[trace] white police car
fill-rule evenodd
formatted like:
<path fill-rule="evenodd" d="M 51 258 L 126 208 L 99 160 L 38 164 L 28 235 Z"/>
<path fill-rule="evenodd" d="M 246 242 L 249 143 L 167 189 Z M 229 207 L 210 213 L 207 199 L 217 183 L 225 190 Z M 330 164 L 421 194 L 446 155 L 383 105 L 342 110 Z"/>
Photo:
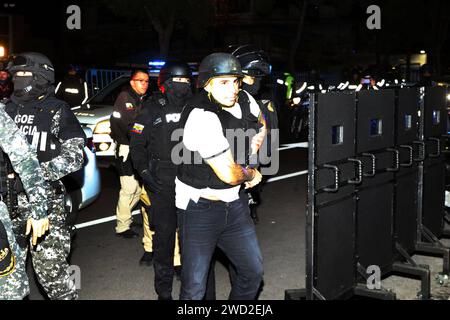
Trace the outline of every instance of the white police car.
<path fill-rule="evenodd" d="M 118 77 L 92 97 L 84 104 L 80 107 L 72 108 L 82 127 L 91 129 L 93 133 L 93 141 L 96 151 L 97 157 L 113 157 L 115 154 L 115 150 L 116 146 L 110 135 L 110 117 L 113 112 L 115 100 L 120 93 L 129 83 L 130 79 L 130 75 L 123 75 Z M 151 92 L 157 90 L 157 75 L 154 77 L 150 76 L 150 80 L 148 92 Z"/>
<path fill-rule="evenodd" d="M 87 206 L 96 200 L 100 193 L 101 189 L 101 181 L 99 169 L 98 170 L 93 141 L 92 129 L 87 128 L 83 128 L 87 138 L 84 150 L 85 161 L 83 169 L 73 173 L 63 178 L 63 182 L 67 191 L 65 202 L 66 208 L 69 213 L 68 216 L 68 223 L 74 224 L 79 210 Z"/>
<path fill-rule="evenodd" d="M 77 108 L 73 108 L 74 113 L 83 127 L 91 129 L 93 133 L 93 141 L 97 156 L 114 156 L 115 145 L 110 135 L 110 117 L 113 112 L 113 106 L 115 100 L 121 91 L 127 84 L 129 80 L 129 76 L 120 76 L 92 97 L 84 104 Z"/>

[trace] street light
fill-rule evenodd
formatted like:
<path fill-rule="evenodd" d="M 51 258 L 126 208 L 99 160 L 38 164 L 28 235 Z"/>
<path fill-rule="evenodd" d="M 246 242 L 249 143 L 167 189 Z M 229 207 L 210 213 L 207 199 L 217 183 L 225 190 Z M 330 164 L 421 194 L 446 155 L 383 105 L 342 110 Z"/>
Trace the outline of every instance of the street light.
<path fill-rule="evenodd" d="M 2 45 L 0 45 L 0 58 L 5 57 L 5 47 Z"/>

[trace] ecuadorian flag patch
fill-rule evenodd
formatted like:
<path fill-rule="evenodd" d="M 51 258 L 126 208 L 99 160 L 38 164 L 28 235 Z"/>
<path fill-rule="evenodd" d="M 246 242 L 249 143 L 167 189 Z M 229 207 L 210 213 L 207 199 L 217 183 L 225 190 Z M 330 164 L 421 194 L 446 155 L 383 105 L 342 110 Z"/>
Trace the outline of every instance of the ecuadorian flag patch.
<path fill-rule="evenodd" d="M 137 123 L 135 123 L 131 131 L 132 132 L 139 134 L 142 134 L 144 127 L 144 125 Z"/>

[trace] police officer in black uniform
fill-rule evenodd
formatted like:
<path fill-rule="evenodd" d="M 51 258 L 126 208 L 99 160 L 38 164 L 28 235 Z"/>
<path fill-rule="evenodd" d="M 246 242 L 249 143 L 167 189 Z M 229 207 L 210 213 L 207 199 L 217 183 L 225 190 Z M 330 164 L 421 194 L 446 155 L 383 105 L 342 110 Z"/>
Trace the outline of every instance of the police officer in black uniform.
<path fill-rule="evenodd" d="M 49 192 L 49 218 L 52 226 L 49 233 L 44 240 L 40 242 L 36 250 L 32 250 L 33 265 L 40 282 L 51 299 L 77 299 L 77 294 L 75 285 L 71 277 L 67 260 L 70 250 L 70 236 L 66 221 L 67 214 L 64 199 L 66 192 L 61 179 L 66 176 L 81 169 L 84 163 L 84 155 L 85 135 L 77 119 L 66 102 L 56 98 L 54 94 L 54 67 L 47 57 L 39 53 L 27 52 L 13 57 L 9 70 L 13 76 L 14 91 L 9 102 L 5 105 L 5 110 L 26 136 L 29 142 L 36 151 L 45 178 L 51 185 Z M 31 208 L 27 208 L 25 193 L 19 196 L 19 210 L 26 212 Z M 18 220 L 26 216 L 25 212 Z"/>
<path fill-rule="evenodd" d="M 80 106 L 82 104 L 87 101 L 87 85 L 86 83 L 79 74 L 80 70 L 78 66 L 71 65 L 66 76 L 63 79 L 58 85 L 55 93 L 58 98 L 65 101 L 72 107 Z"/>
<path fill-rule="evenodd" d="M 149 83 L 149 77 L 147 71 L 143 70 L 136 70 L 132 72 L 129 86 L 119 94 L 114 104 L 114 111 L 110 119 L 111 129 L 111 136 L 116 143 L 116 166 L 120 179 L 121 188 L 116 210 L 117 221 L 116 230 L 116 235 L 126 238 L 131 238 L 139 236 L 135 231 L 131 229 L 132 217 L 132 209 L 138 203 L 141 196 L 141 189 L 139 181 L 135 177 L 133 168 L 129 154 L 130 136 L 130 130 L 145 99 Z"/>
<path fill-rule="evenodd" d="M 278 118 L 276 109 L 273 103 L 268 97 L 265 86 L 267 79 L 271 72 L 271 66 L 267 54 L 263 51 L 251 45 L 242 45 L 232 50 L 231 54 L 238 59 L 242 67 L 243 76 L 242 90 L 248 93 L 257 100 L 257 102 L 264 117 L 267 131 L 265 152 L 261 153 L 259 157 L 271 157 L 271 150 L 278 145 Z M 261 199 L 260 193 L 262 184 L 258 184 L 256 187 L 248 190 L 251 215 L 256 224 L 259 220 L 256 208 L 260 203 Z M 268 160 L 264 158 L 265 162 Z"/>
<path fill-rule="evenodd" d="M 131 156 L 134 166 L 143 180 L 144 185 L 151 201 L 150 226 L 155 232 L 153 239 L 153 261 L 155 273 L 155 278 L 154 282 L 155 290 L 160 300 L 172 300 L 172 285 L 174 273 L 173 261 L 177 221 L 175 202 L 175 179 L 177 169 L 171 158 L 172 149 L 178 142 L 171 138 L 174 131 L 180 128 L 180 117 L 185 101 L 193 94 L 190 82 L 192 72 L 186 63 L 178 62 L 167 62 L 160 72 L 158 79 L 158 85 L 161 92 L 155 93 L 144 105 L 131 131 Z"/>

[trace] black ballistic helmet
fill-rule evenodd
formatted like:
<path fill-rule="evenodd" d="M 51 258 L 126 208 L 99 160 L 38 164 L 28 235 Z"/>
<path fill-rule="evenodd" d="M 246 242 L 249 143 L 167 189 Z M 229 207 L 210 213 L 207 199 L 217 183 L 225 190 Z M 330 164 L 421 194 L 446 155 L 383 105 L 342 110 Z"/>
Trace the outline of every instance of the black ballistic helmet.
<path fill-rule="evenodd" d="M 188 64 L 183 62 L 167 62 L 160 71 L 159 73 L 158 80 L 158 87 L 163 86 L 164 82 L 170 79 L 175 77 L 192 78 L 192 73 L 190 68 Z"/>
<path fill-rule="evenodd" d="M 241 46 L 230 46 L 231 54 L 236 57 L 239 61 L 242 67 L 242 72 L 246 75 L 254 77 L 260 77 L 269 75 L 271 72 L 271 66 L 267 55 L 264 51 L 257 48 L 251 45 L 243 45 Z"/>
<path fill-rule="evenodd" d="M 44 55 L 39 53 L 33 52 L 26 52 L 13 56 L 10 62 L 9 66 L 9 70 L 11 74 L 18 71 L 28 71 L 41 76 L 45 79 L 50 83 L 54 83 L 55 79 L 54 70 L 53 66 L 50 60 Z"/>
<path fill-rule="evenodd" d="M 197 88 L 205 87 L 208 82 L 211 78 L 222 76 L 232 76 L 243 77 L 244 75 L 242 71 L 241 66 L 238 60 L 232 55 L 228 53 L 213 53 L 204 58 L 201 63 L 199 67 L 198 79 L 197 84 Z"/>

